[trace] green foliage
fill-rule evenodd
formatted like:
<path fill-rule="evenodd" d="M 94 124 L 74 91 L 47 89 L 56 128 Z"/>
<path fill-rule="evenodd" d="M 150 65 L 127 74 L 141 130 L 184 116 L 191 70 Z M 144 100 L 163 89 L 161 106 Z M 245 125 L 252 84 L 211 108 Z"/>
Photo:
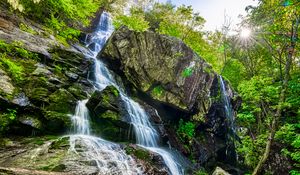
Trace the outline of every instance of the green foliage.
<path fill-rule="evenodd" d="M 244 164 L 250 167 L 254 168 L 257 164 L 259 160 L 260 156 L 263 153 L 265 145 L 267 138 L 267 134 L 261 134 L 254 140 L 248 136 L 246 136 L 242 137 L 242 143 L 237 145 L 237 153 L 244 158 L 243 161 Z"/>
<path fill-rule="evenodd" d="M 224 66 L 223 68 L 222 75 L 223 76 L 230 81 L 232 86 L 236 89 L 237 89 L 238 85 L 244 80 L 246 75 L 244 66 L 236 59 L 230 59 Z"/>
<path fill-rule="evenodd" d="M 285 143 L 283 144 L 290 145 L 286 148 L 282 149 L 282 153 L 287 156 L 288 156 L 293 160 L 296 162 L 295 166 L 298 167 L 300 166 L 300 133 L 299 135 L 300 124 L 298 123 L 296 124 L 286 124 L 281 127 L 276 133 L 275 138 L 278 142 Z"/>
<path fill-rule="evenodd" d="M 7 112 L 5 113 L 0 114 L 0 134 L 3 134 L 8 128 L 11 123 L 16 119 L 17 115 L 17 111 L 14 109 L 7 109 Z"/>
<path fill-rule="evenodd" d="M 5 55 L 12 57 L 16 57 L 30 59 L 35 59 L 35 60 L 39 59 L 37 54 L 29 51 L 23 48 L 23 43 L 16 41 L 10 44 L 9 44 L 2 40 L 0 40 L 0 52 L 4 54 Z"/>
<path fill-rule="evenodd" d="M 34 29 L 27 25 L 23 23 L 21 23 L 20 22 L 19 27 L 22 31 L 26 31 L 24 32 L 30 33 L 34 35 L 38 34 Z"/>
<path fill-rule="evenodd" d="M 204 169 L 203 171 L 202 169 L 197 171 L 193 174 L 196 175 L 208 175 L 208 174 Z"/>
<path fill-rule="evenodd" d="M 58 65 L 54 65 L 54 72 L 57 74 L 61 74 L 63 69 L 62 67 Z"/>
<path fill-rule="evenodd" d="M 181 119 L 180 118 L 179 125 L 177 131 L 178 136 L 180 137 L 182 141 L 188 141 L 188 142 L 192 140 L 195 135 L 195 127 L 196 127 L 194 123 L 189 121 L 190 122 L 185 122 Z"/>
<path fill-rule="evenodd" d="M 159 86 L 154 87 L 152 91 L 152 92 L 154 96 L 158 96 L 159 97 L 163 95 L 164 91 L 164 88 L 163 90 L 162 86 L 159 85 Z"/>
<path fill-rule="evenodd" d="M 149 23 L 146 21 L 142 10 L 141 12 L 141 9 L 131 8 L 130 13 L 130 15 L 119 15 L 115 18 L 113 23 L 116 28 L 119 28 L 124 25 L 128 27 L 129 29 L 140 32 L 146 31 L 149 27 Z"/>
<path fill-rule="evenodd" d="M 190 77 L 193 73 L 193 69 L 189 67 L 187 68 L 186 68 L 182 71 L 181 75 L 186 78 L 186 77 Z"/>
<path fill-rule="evenodd" d="M 24 80 L 24 72 L 23 67 L 14 61 L 11 61 L 13 60 L 7 58 L 5 54 L 0 54 L 0 59 L 2 60 L 0 60 L 3 64 L 6 69 L 7 69 L 7 71 L 12 77 L 15 81 L 19 82 L 23 80 Z"/>

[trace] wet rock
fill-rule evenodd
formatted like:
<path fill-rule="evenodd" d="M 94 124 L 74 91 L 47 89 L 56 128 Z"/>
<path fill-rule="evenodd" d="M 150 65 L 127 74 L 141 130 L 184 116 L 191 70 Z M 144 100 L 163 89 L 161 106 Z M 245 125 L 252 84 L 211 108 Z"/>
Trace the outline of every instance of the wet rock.
<path fill-rule="evenodd" d="M 26 97 L 25 93 L 19 93 L 17 96 L 16 95 L 12 101 L 12 103 L 13 103 L 19 106 L 23 106 L 22 107 L 30 105 L 30 101 L 29 101 L 28 97 Z"/>
<path fill-rule="evenodd" d="M 21 117 L 17 120 L 20 120 L 18 121 L 25 125 L 27 125 L 33 128 L 38 129 L 40 130 L 40 128 L 41 130 L 43 125 L 41 121 L 37 119 L 32 117 L 33 116 L 23 116 Z"/>
<path fill-rule="evenodd" d="M 79 77 L 78 75 L 72 72 L 70 72 L 66 71 L 65 73 L 68 78 L 72 81 L 76 81 Z"/>
<path fill-rule="evenodd" d="M 93 132 L 100 134 L 102 138 L 113 141 L 121 141 L 126 142 L 131 141 L 135 141 L 135 137 L 129 122 L 124 117 L 124 112 L 122 108 L 122 103 L 120 95 L 117 89 L 113 86 L 107 86 L 104 90 L 100 91 L 96 90 L 92 95 L 88 101 L 86 105 L 92 115 L 92 124 Z"/>
<path fill-rule="evenodd" d="M 33 72 L 32 75 L 41 75 L 48 76 L 52 75 L 52 72 L 48 69 L 47 68 L 45 65 L 39 63 L 34 65 L 37 67 Z"/>
<path fill-rule="evenodd" d="M 120 97 L 120 95 L 117 89 L 113 86 L 108 86 L 102 91 L 100 91 L 96 90 L 92 95 L 88 102 L 86 104 L 90 111 L 93 111 L 96 116 L 97 116 L 108 110 L 113 111 L 119 113 L 121 112 L 121 109 L 119 108 L 121 100 Z"/>
<path fill-rule="evenodd" d="M 230 174 L 221 168 L 220 167 L 216 167 L 216 168 L 212 175 L 230 175 Z"/>
<path fill-rule="evenodd" d="M 144 174 L 167 175 L 168 173 L 168 169 L 165 167 L 164 162 L 161 156 L 156 153 L 150 151 L 138 146 L 131 144 L 129 144 L 124 148 L 127 154 L 133 156 L 136 160 L 139 163 L 143 165 L 143 168 L 146 173 Z"/>

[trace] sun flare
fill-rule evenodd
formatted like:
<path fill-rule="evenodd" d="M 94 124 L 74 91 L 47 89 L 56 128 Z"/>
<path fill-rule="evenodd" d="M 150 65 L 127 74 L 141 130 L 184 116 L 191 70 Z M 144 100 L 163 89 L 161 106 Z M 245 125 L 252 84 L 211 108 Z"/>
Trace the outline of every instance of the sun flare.
<path fill-rule="evenodd" d="M 251 31 L 249 28 L 243 28 L 240 33 L 240 37 L 246 39 L 250 37 L 252 32 Z"/>

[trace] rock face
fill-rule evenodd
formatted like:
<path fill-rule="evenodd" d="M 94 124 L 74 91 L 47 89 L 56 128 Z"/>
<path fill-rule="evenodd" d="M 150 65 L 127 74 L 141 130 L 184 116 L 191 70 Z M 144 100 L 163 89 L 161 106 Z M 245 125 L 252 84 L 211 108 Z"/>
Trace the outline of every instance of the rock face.
<path fill-rule="evenodd" d="M 74 109 L 78 100 L 87 98 L 87 95 L 93 86 L 87 80 L 87 75 L 91 62 L 82 53 L 78 51 L 79 46 L 77 47 L 72 46 L 68 47 L 62 45 L 52 36 L 47 35 L 42 26 L 27 19 L 23 19 L 9 12 L 0 4 L 0 42 L 5 44 L 0 46 L 0 52 L 6 55 L 0 59 L 0 118 L 8 118 L 3 116 L 11 114 L 10 109 L 15 110 L 14 116 L 14 121 L 6 121 L 8 124 L 6 132 L 13 134 L 28 135 L 35 135 L 49 133 L 62 133 L 66 131 L 71 127 L 70 116 L 74 113 Z M 30 27 L 34 33 L 24 31 L 19 28 L 21 24 Z M 18 76 L 16 76 L 14 70 L 11 69 L 12 65 L 16 67 L 18 72 Z"/>
<path fill-rule="evenodd" d="M 125 112 L 122 108 L 122 101 L 119 93 L 117 89 L 113 86 L 108 86 L 101 91 L 96 90 L 92 95 L 86 105 L 92 115 L 92 125 L 93 133 L 99 134 L 103 138 L 109 140 L 117 142 L 131 142 L 135 143 L 135 138 L 133 134 L 132 129 L 128 121 L 124 117 Z"/>
<path fill-rule="evenodd" d="M 233 131 L 229 127 L 229 119 L 226 117 L 225 104 L 221 96 L 225 95 L 229 98 L 232 108 L 237 109 L 239 100 L 236 95 L 226 81 L 225 84 L 226 92 L 222 92 L 221 87 L 220 78 L 204 60 L 195 53 L 181 41 L 175 38 L 162 35 L 152 32 L 138 32 L 130 31 L 127 27 L 123 27 L 115 31 L 98 57 L 106 61 L 109 67 L 122 77 L 129 87 L 134 87 L 131 90 L 137 97 L 156 108 L 162 119 L 165 124 L 164 127 L 168 135 L 170 143 L 184 154 L 190 157 L 202 166 L 207 166 L 213 168 L 212 165 L 218 161 L 225 161 L 233 163 L 235 159 L 234 147 L 231 139 Z M 187 142 L 180 139 L 176 131 L 178 128 L 178 120 L 181 118 L 192 121 L 196 125 L 195 138 Z M 146 110 L 149 108 L 145 105 Z"/>
<path fill-rule="evenodd" d="M 212 72 L 211 67 L 198 56 L 180 40 L 151 32 L 138 33 L 131 31 L 124 27 L 113 34 L 106 47 L 101 54 L 100 57 L 107 58 L 106 60 L 112 65 L 111 68 L 123 73 L 130 82 L 137 88 L 150 94 L 152 98 L 178 107 L 184 110 L 191 110 L 198 106 L 209 107 L 209 99 L 208 101 L 211 86 L 216 74 Z"/>

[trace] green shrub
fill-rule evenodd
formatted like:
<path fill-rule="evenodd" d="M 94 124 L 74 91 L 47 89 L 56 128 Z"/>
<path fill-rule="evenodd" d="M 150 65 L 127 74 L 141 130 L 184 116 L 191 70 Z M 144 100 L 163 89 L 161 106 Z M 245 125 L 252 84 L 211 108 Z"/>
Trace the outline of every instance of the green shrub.
<path fill-rule="evenodd" d="M 240 159 L 242 159 L 244 164 L 252 168 L 254 168 L 257 164 L 261 155 L 262 155 L 264 150 L 268 134 L 261 134 L 254 140 L 248 136 L 245 136 L 241 138 L 242 142 L 243 143 L 237 144 L 237 152 L 240 156 Z"/>
<path fill-rule="evenodd" d="M 16 110 L 12 109 L 8 109 L 6 113 L 0 114 L 0 134 L 5 132 L 8 128 L 10 123 L 11 124 L 16 118 L 16 114 L 17 114 Z"/>
<path fill-rule="evenodd" d="M 116 29 L 124 25 L 128 27 L 130 30 L 139 31 L 137 32 L 142 32 L 148 30 L 149 26 L 149 22 L 145 20 L 144 13 L 142 10 L 134 8 L 132 8 L 130 12 L 130 15 L 119 15 L 115 18 L 113 23 Z"/>
<path fill-rule="evenodd" d="M 179 125 L 177 131 L 178 136 L 180 137 L 182 141 L 191 141 L 193 138 L 195 134 L 195 124 L 189 121 L 190 122 L 185 122 L 181 119 L 180 118 Z"/>
<path fill-rule="evenodd" d="M 159 85 L 159 86 L 154 87 L 152 91 L 152 93 L 154 96 L 158 96 L 159 97 L 163 95 L 164 91 L 164 88 L 163 90 L 162 86 Z"/>
<path fill-rule="evenodd" d="M 300 124 L 284 124 L 276 133 L 275 138 L 277 141 L 287 145 L 289 145 L 280 151 L 285 155 L 288 156 L 294 161 L 295 161 L 295 166 L 298 167 L 300 166 L 300 135 L 298 132 L 300 128 Z"/>

